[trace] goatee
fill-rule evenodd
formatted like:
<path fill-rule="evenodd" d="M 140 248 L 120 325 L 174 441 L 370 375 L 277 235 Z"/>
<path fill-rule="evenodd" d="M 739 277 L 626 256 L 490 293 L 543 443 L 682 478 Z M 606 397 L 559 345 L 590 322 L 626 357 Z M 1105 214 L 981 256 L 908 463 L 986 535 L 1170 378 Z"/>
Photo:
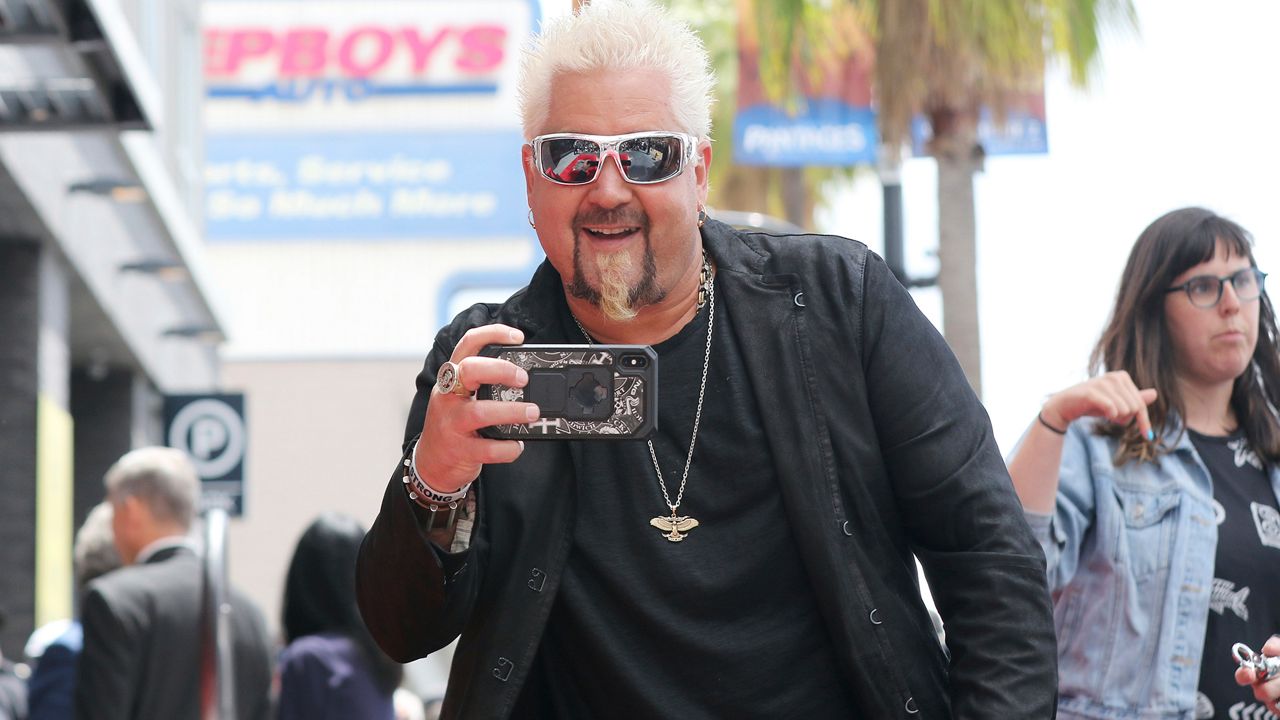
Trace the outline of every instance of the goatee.
<path fill-rule="evenodd" d="M 599 280 L 599 289 L 588 284 L 579 245 L 574 246 L 574 279 L 567 284 L 566 289 L 572 296 L 586 301 L 599 308 L 608 320 L 619 322 L 625 322 L 634 319 L 642 307 L 659 302 L 665 297 L 666 293 L 656 282 L 656 260 L 646 237 L 640 275 L 631 286 L 628 279 L 634 274 L 635 262 L 631 254 L 625 250 L 597 255 L 595 264 Z"/>

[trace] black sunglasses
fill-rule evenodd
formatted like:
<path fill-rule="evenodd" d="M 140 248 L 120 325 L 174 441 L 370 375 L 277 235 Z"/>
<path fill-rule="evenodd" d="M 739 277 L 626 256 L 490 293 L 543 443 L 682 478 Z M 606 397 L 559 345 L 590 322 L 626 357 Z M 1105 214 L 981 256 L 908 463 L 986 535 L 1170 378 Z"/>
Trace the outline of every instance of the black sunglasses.
<path fill-rule="evenodd" d="M 1264 282 L 1267 274 L 1255 268 L 1246 268 L 1227 276 L 1200 275 L 1191 278 L 1182 284 L 1165 289 L 1166 293 L 1185 291 L 1194 306 L 1202 308 L 1212 308 L 1220 301 L 1225 283 L 1231 282 L 1237 297 L 1241 301 L 1250 301 L 1259 297 L 1264 290 Z"/>
<path fill-rule="evenodd" d="M 696 142 L 692 136 L 683 133 L 652 131 L 610 136 L 603 136 L 575 133 L 556 133 L 536 137 L 530 142 L 536 166 L 542 176 L 552 182 L 563 185 L 581 185 L 590 183 L 598 178 L 601 164 L 606 156 L 613 155 L 623 178 L 632 184 L 651 184 L 663 182 L 681 173 L 686 162 L 693 158 Z"/>

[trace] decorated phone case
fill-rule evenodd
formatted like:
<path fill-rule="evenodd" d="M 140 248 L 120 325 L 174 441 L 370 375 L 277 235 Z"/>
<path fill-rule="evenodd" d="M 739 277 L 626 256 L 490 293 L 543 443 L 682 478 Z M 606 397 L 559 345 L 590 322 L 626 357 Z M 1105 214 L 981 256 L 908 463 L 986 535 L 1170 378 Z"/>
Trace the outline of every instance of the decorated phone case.
<path fill-rule="evenodd" d="M 593 439 L 614 440 L 647 439 L 656 428 L 658 356 L 648 345 L 488 345 L 479 355 L 506 359 L 529 372 L 529 382 L 523 389 L 501 385 L 482 385 L 477 392 L 478 399 L 537 403 L 543 415 L 532 423 L 493 426 L 481 429 L 482 436 L 499 439 L 544 440 Z"/>

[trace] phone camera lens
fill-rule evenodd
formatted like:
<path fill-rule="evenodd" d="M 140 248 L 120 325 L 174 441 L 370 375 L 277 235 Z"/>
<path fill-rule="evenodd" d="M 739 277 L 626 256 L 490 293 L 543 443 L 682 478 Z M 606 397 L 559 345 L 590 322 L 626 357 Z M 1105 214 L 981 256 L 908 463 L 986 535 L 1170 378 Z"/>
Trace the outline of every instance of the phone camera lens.
<path fill-rule="evenodd" d="M 621 361 L 623 366 L 629 368 L 643 368 L 648 366 L 648 358 L 642 355 L 627 355 L 622 357 Z"/>

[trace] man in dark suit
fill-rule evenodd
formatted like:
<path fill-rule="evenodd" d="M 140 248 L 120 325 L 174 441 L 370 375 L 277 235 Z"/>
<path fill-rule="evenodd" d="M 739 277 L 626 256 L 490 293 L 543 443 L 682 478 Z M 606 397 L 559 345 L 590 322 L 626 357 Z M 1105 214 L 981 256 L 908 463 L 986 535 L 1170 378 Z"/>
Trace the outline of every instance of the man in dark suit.
<path fill-rule="evenodd" d="M 202 563 L 189 537 L 199 484 L 193 467 L 182 451 L 151 446 L 130 452 L 109 469 L 105 477 L 107 496 L 113 507 L 115 544 L 126 567 L 93 581 L 87 588 L 81 613 L 85 642 L 78 666 L 76 717 L 95 720 L 109 718 L 160 719 L 201 717 L 202 681 Z M 233 592 L 231 614 L 237 717 L 256 720 L 268 718 L 271 656 L 262 615 L 247 599 Z"/>

